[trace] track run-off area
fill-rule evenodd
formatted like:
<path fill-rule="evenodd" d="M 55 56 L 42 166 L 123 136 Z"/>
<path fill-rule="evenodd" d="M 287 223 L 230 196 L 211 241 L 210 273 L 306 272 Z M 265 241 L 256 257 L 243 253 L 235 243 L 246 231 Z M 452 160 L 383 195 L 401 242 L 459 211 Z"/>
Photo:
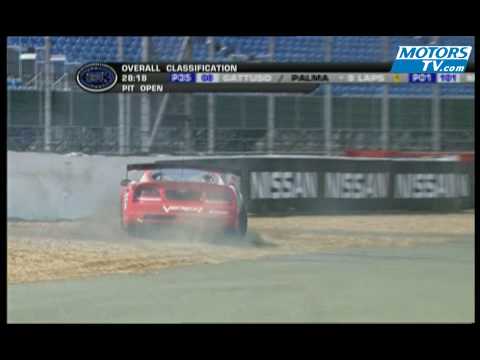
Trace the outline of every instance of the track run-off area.
<path fill-rule="evenodd" d="M 187 231 L 173 234 L 150 234 L 141 238 L 130 239 L 119 229 L 116 220 L 103 216 L 71 222 L 32 222 L 12 221 L 8 222 L 8 322 L 382 322 L 473 322 L 474 284 L 474 211 L 461 213 L 434 214 L 334 215 L 313 216 L 249 217 L 249 234 L 244 240 L 200 236 L 198 232 Z"/>

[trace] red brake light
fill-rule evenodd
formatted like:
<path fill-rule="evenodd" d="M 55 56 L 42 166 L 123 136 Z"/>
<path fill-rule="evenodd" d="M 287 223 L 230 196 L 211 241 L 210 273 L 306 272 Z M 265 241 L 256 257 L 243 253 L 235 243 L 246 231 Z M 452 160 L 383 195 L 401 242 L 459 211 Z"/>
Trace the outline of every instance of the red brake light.
<path fill-rule="evenodd" d="M 136 188 L 134 195 L 134 199 L 137 200 L 140 198 L 160 198 L 161 196 L 160 192 L 157 188 L 149 187 L 141 187 L 137 189 Z"/>

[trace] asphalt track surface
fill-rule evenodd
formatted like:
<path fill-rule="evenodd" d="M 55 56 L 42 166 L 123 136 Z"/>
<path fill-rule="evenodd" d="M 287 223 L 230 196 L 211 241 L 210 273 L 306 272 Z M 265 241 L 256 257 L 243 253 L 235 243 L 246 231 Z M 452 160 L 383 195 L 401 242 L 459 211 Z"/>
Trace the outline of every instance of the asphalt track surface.
<path fill-rule="evenodd" d="M 402 248 L 348 248 L 304 255 L 276 256 L 253 260 L 234 261 L 223 263 L 170 268 L 143 274 L 114 275 L 76 280 L 61 280 L 9 285 L 7 297 L 7 322 L 12 323 L 153 323 L 274 323 L 281 322 L 348 323 L 461 322 L 470 323 L 474 321 L 474 244 L 473 237 L 464 240 L 443 244 Z"/>

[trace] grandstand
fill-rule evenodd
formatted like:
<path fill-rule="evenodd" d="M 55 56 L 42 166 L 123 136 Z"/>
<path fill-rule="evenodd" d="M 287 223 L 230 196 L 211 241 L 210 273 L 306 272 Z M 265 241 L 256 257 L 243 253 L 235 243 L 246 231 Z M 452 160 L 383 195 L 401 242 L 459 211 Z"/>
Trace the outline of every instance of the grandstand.
<path fill-rule="evenodd" d="M 332 53 L 329 61 L 336 62 L 374 62 L 391 61 L 395 56 L 399 45 L 427 45 L 434 41 L 436 45 L 468 45 L 473 46 L 473 37 L 461 36 L 455 36 L 429 37 L 390 36 L 385 38 L 376 36 L 332 36 Z M 117 37 L 51 37 L 52 45 L 52 54 L 64 54 L 69 62 L 102 61 L 117 61 Z M 318 36 L 280 36 L 275 38 L 275 45 L 274 62 L 327 62 L 326 45 L 326 38 Z M 244 37 L 216 37 L 218 50 L 215 55 L 215 61 L 227 60 L 232 53 L 256 56 L 267 55 L 269 50 L 269 37 L 254 36 Z M 151 38 L 155 61 L 171 61 L 176 59 L 181 50 L 182 37 L 167 36 Z M 123 45 L 124 55 L 124 60 L 135 62 L 141 61 L 141 37 L 124 37 Z M 44 38 L 23 36 L 15 37 L 8 37 L 7 45 L 23 51 L 29 48 L 35 49 L 44 47 Z M 208 57 L 208 45 L 205 37 L 197 37 L 193 47 L 193 61 L 206 61 Z"/>

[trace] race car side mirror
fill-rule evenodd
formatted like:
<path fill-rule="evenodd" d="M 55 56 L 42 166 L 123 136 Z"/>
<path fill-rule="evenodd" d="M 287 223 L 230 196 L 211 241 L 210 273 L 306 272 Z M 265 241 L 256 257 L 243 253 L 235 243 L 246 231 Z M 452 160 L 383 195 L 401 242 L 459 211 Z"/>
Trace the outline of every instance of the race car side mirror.
<path fill-rule="evenodd" d="M 120 185 L 123 186 L 128 186 L 128 184 L 132 181 L 129 179 L 123 179 L 122 181 L 121 179 Z"/>

